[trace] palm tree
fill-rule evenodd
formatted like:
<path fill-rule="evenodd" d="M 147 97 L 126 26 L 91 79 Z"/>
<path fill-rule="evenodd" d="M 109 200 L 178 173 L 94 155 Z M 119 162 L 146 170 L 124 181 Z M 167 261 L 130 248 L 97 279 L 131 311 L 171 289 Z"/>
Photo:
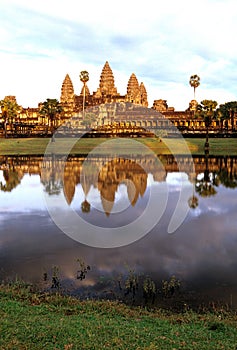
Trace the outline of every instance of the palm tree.
<path fill-rule="evenodd" d="M 4 122 L 4 127 L 5 139 L 7 136 L 7 124 L 11 124 L 17 115 L 20 110 L 21 107 L 17 104 L 16 99 L 11 96 L 6 96 L 2 101 L 1 99 L 0 104 L 2 115 Z"/>
<path fill-rule="evenodd" d="M 195 92 L 196 88 L 200 85 L 200 78 L 196 73 L 194 76 L 193 74 L 190 78 L 189 82 L 190 86 L 194 88 L 194 101 L 195 99 Z"/>
<path fill-rule="evenodd" d="M 61 105 L 57 99 L 49 99 L 49 98 L 44 102 L 43 102 L 40 108 L 40 112 L 39 110 L 40 115 L 49 117 L 50 123 L 50 127 L 52 136 L 52 142 L 55 141 L 54 138 L 54 133 L 55 123 L 56 117 L 62 113 L 63 111 L 63 109 Z"/>
<path fill-rule="evenodd" d="M 209 136 L 209 127 L 211 126 L 213 119 L 215 119 L 217 117 L 217 113 L 216 109 L 218 104 L 216 101 L 210 100 L 204 100 L 197 106 L 197 110 L 195 115 L 198 117 L 200 117 L 204 120 L 206 129 L 206 139 L 205 148 L 207 149 L 209 148 L 209 144 L 208 140 Z"/>
<path fill-rule="evenodd" d="M 85 102 L 86 86 L 86 84 L 89 80 L 89 73 L 86 71 L 81 71 L 80 74 L 80 80 L 83 84 L 83 119 L 84 121 L 84 116 Z"/>

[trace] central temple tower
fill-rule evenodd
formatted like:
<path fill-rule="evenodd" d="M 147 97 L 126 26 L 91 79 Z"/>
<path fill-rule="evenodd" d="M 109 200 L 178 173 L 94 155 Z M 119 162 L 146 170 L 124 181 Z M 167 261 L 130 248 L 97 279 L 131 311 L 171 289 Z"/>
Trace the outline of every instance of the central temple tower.
<path fill-rule="evenodd" d="M 99 97 L 108 95 L 115 96 L 119 95 L 115 86 L 113 73 L 109 65 L 108 61 L 107 60 L 102 70 L 102 72 L 100 78 L 99 88 L 97 90 L 95 94 L 95 97 L 99 98 Z"/>

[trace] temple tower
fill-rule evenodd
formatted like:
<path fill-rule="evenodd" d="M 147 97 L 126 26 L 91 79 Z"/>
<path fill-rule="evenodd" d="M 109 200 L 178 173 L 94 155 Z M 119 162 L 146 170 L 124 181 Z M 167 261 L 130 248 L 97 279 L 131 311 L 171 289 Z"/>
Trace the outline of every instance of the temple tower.
<path fill-rule="evenodd" d="M 145 86 L 143 82 L 141 82 L 140 87 L 140 92 L 141 100 L 140 102 L 142 106 L 147 107 L 148 107 L 148 103 L 147 92 Z"/>
<path fill-rule="evenodd" d="M 60 102 L 63 103 L 74 103 L 74 90 L 72 82 L 68 74 L 66 74 L 65 78 L 62 85 L 61 91 L 61 95 Z"/>
<path fill-rule="evenodd" d="M 136 75 L 133 73 L 132 73 L 129 79 L 127 86 L 127 94 L 126 96 L 128 101 L 136 104 L 140 104 L 140 99 L 141 101 L 140 94 L 140 88 Z"/>
<path fill-rule="evenodd" d="M 129 79 L 127 86 L 127 91 L 126 100 L 133 103 L 141 105 L 146 107 L 148 106 L 147 93 L 146 89 L 142 81 L 140 85 L 139 84 L 136 75 L 133 73 L 132 73 Z"/>
<path fill-rule="evenodd" d="M 66 74 L 65 78 L 62 85 L 61 92 L 60 103 L 62 104 L 64 111 L 64 115 L 66 118 L 70 118 L 72 116 L 74 109 L 75 104 L 74 97 L 74 90 L 72 82 L 68 74 Z"/>
<path fill-rule="evenodd" d="M 115 86 L 113 73 L 109 65 L 108 61 L 107 60 L 102 70 L 102 72 L 100 78 L 100 82 L 99 87 L 96 92 L 96 97 L 99 97 L 109 95 L 113 96 L 115 95 L 119 95 Z"/>

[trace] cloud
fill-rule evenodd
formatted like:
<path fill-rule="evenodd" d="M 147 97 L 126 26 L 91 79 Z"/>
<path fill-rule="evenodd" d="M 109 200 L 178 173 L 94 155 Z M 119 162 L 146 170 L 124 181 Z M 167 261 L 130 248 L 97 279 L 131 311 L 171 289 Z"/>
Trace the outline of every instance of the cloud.
<path fill-rule="evenodd" d="M 126 84 L 132 72 L 136 74 L 139 81 L 143 81 L 147 89 L 150 106 L 154 99 L 165 98 L 169 104 L 179 110 L 187 108 L 192 95 L 188 82 L 191 74 L 198 74 L 201 78 L 201 84 L 197 92 L 197 98 L 207 98 L 214 99 L 221 103 L 236 99 L 237 89 L 234 83 L 237 73 L 235 73 L 237 49 L 235 42 L 237 8 L 233 0 L 222 1 L 216 0 L 200 0 L 196 7 L 188 0 L 173 1 L 175 0 L 159 1 L 149 0 L 142 6 L 135 1 L 121 0 L 119 6 L 111 6 L 104 0 L 97 2 L 83 2 L 78 9 L 76 0 L 44 1 L 36 2 L 9 0 L 2 0 L 3 5 L 0 14 L 1 25 L 0 34 L 0 54 L 2 66 L 7 68 L 2 75 L 1 98 L 8 94 L 16 94 L 20 104 L 29 105 L 36 104 L 46 97 L 53 96 L 59 98 L 62 81 L 66 74 L 71 72 L 73 80 L 77 81 L 79 72 L 86 67 L 90 72 L 90 90 L 95 91 L 98 86 L 101 70 L 106 60 L 108 60 L 114 73 L 116 86 L 121 94 L 126 93 Z M 29 92 L 28 86 L 33 86 L 34 91 Z"/>

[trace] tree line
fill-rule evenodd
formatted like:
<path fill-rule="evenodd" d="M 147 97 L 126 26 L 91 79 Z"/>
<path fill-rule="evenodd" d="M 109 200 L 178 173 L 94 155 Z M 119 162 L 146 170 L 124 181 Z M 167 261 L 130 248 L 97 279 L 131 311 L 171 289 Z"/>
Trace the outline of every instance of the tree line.
<path fill-rule="evenodd" d="M 208 136 L 208 130 L 213 120 L 219 120 L 222 126 L 225 122 L 230 120 L 231 122 L 232 132 L 234 129 L 234 117 L 237 113 L 237 101 L 227 102 L 218 106 L 218 102 L 213 100 L 203 100 L 198 104 L 194 113 L 194 118 L 201 118 L 204 120 Z M 57 99 L 47 98 L 44 102 L 40 104 L 39 111 L 39 115 L 49 118 L 49 125 L 52 135 L 55 127 L 55 120 L 64 112 L 63 107 Z M 3 121 L 3 125 L 5 136 L 7 136 L 7 125 L 11 125 L 16 117 L 21 110 L 21 107 L 17 103 L 15 99 L 10 96 L 8 96 L 0 101 L 1 114 Z M 88 127 L 94 119 L 92 121 L 90 117 L 86 115 L 83 124 Z"/>

